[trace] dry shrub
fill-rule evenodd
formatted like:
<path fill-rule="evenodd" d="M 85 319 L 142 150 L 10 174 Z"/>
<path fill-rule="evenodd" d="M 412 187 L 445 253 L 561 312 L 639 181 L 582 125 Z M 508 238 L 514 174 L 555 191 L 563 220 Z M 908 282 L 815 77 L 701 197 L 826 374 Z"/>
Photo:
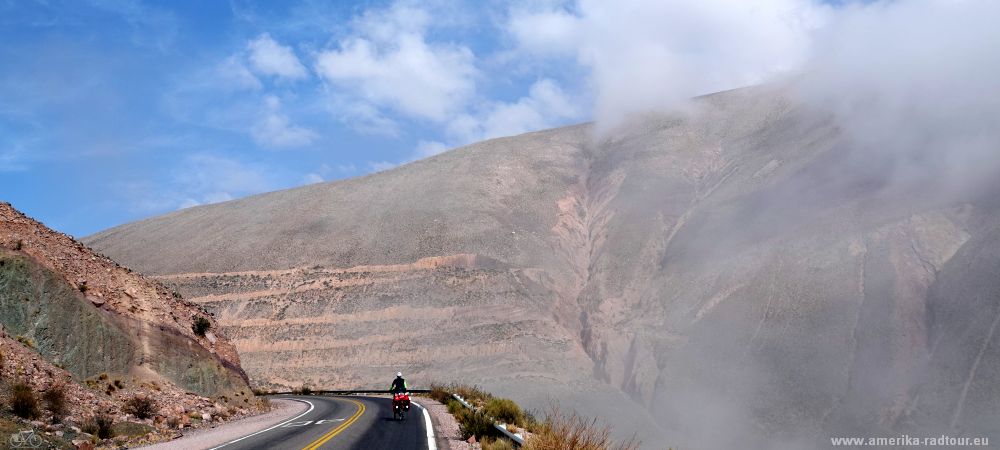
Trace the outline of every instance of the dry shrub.
<path fill-rule="evenodd" d="M 207 331 L 211 328 L 211 323 L 206 317 L 202 316 L 197 316 L 193 321 L 192 330 L 196 335 L 200 336 L 204 336 Z"/>
<path fill-rule="evenodd" d="M 124 411 L 131 414 L 140 419 L 147 419 L 153 417 L 155 410 L 155 404 L 152 398 L 144 395 L 136 395 L 127 400 L 123 408 Z"/>
<path fill-rule="evenodd" d="M 113 419 L 109 416 L 103 414 L 99 414 L 81 425 L 81 430 L 86 433 L 93 435 L 100 439 L 107 439 L 114 436 L 113 423 Z"/>
<path fill-rule="evenodd" d="M 443 385 L 432 383 L 430 387 L 429 397 L 443 404 L 445 404 L 451 399 L 451 395 L 447 387 Z"/>
<path fill-rule="evenodd" d="M 492 396 L 492 395 L 482 390 L 476 386 L 460 385 L 451 385 L 449 389 L 452 393 L 456 394 L 463 398 L 468 402 L 476 406 L 480 406 L 486 403 Z"/>
<path fill-rule="evenodd" d="M 54 422 L 59 422 L 66 413 L 66 398 L 64 385 L 59 384 L 55 384 L 42 394 L 42 399 L 45 404 L 45 408 L 52 414 Z"/>
<path fill-rule="evenodd" d="M 32 388 L 27 384 L 21 381 L 13 383 L 10 387 L 10 406 L 13 413 L 21 418 L 32 419 L 38 417 L 40 412 L 37 398 Z"/>
<path fill-rule="evenodd" d="M 619 443 L 614 442 L 610 436 L 610 427 L 599 425 L 596 419 L 586 419 L 575 414 L 567 415 L 562 414 L 557 411 L 551 411 L 546 418 L 545 422 L 540 425 L 535 434 L 528 438 L 523 447 L 524 450 L 633 450 L 639 449 L 639 444 L 633 439 Z"/>
<path fill-rule="evenodd" d="M 101 414 L 94 418 L 94 422 L 96 426 L 96 436 L 101 439 L 108 439 L 114 436 L 113 423 L 113 419 L 109 416 Z"/>

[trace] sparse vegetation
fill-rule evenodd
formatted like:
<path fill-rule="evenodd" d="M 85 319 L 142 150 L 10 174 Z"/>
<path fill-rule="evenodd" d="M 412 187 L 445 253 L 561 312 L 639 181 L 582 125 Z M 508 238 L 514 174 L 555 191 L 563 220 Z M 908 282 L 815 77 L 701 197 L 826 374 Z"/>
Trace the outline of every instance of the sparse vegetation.
<path fill-rule="evenodd" d="M 521 408 L 513 401 L 509 399 L 499 398 L 490 398 L 482 409 L 485 414 L 503 423 L 512 424 L 519 426 L 524 426 L 525 415 Z"/>
<path fill-rule="evenodd" d="M 131 422 L 119 422 L 113 425 L 112 430 L 112 434 L 116 437 L 116 441 L 120 439 L 123 441 L 117 445 L 124 445 L 127 441 L 126 436 L 140 436 L 145 435 L 154 430 L 151 426 L 139 423 Z"/>
<path fill-rule="evenodd" d="M 133 415 L 139 419 L 147 419 L 152 417 L 155 412 L 155 403 L 151 397 L 144 395 L 138 394 L 127 400 L 124 407 L 124 411 Z"/>
<path fill-rule="evenodd" d="M 111 417 L 103 414 L 99 414 L 81 426 L 82 431 L 89 433 L 101 439 L 108 439 L 114 437 L 113 420 Z"/>
<path fill-rule="evenodd" d="M 52 414 L 53 422 L 57 423 L 61 421 L 66 412 L 66 396 L 64 386 L 60 384 L 54 384 L 42 394 L 42 400 L 44 401 L 46 410 Z"/>
<path fill-rule="evenodd" d="M 430 388 L 430 392 L 428 394 L 429 397 L 443 404 L 447 404 L 451 399 L 451 395 L 446 386 L 436 384 L 431 384 Z"/>
<path fill-rule="evenodd" d="M 207 331 L 211 328 L 211 323 L 206 317 L 202 316 L 197 316 L 193 322 L 192 329 L 195 334 L 199 336 L 204 336 Z"/>
<path fill-rule="evenodd" d="M 514 445 L 510 440 L 502 438 L 495 439 L 491 438 L 484 438 L 481 442 L 481 446 L 483 450 L 514 450 Z"/>
<path fill-rule="evenodd" d="M 27 419 L 34 419 L 40 415 L 38 400 L 30 385 L 29 384 L 19 381 L 10 385 L 10 407 L 12 412 L 18 416 Z"/>
<path fill-rule="evenodd" d="M 472 411 L 464 407 L 455 414 L 456 420 L 458 421 L 462 437 L 466 439 L 475 436 L 480 439 L 484 437 L 497 435 L 498 431 L 493 427 L 493 421 L 481 410 Z"/>
<path fill-rule="evenodd" d="M 23 246 L 23 240 L 19 239 L 15 242 L 14 246 L 14 250 L 17 251 L 18 251 L 22 250 Z"/>
<path fill-rule="evenodd" d="M 635 450 L 639 448 L 639 444 L 633 440 L 620 443 L 616 443 L 610 438 L 610 427 L 599 425 L 596 419 L 585 419 L 575 414 L 565 415 L 553 409 L 548 415 L 537 431 L 525 443 L 523 450 Z"/>
<path fill-rule="evenodd" d="M 634 439 L 619 443 L 610 438 L 610 427 L 600 425 L 596 419 L 587 419 L 574 414 L 566 415 L 553 408 L 543 421 L 539 421 L 531 414 L 525 412 L 512 400 L 495 397 L 475 386 L 432 384 L 429 396 L 447 406 L 448 412 L 455 416 L 464 439 L 474 436 L 480 441 L 484 450 L 504 450 L 513 448 L 513 444 L 501 435 L 494 427 L 494 420 L 508 424 L 508 432 L 515 433 L 524 430 L 530 432 L 523 447 L 527 450 L 636 450 L 640 446 Z M 474 411 L 469 409 L 450 396 L 453 392 L 478 408 Z"/>
<path fill-rule="evenodd" d="M 17 337 L 16 335 L 16 340 L 20 343 L 30 348 L 35 348 L 35 344 L 33 340 L 30 338 L 24 336 L 18 335 Z"/>

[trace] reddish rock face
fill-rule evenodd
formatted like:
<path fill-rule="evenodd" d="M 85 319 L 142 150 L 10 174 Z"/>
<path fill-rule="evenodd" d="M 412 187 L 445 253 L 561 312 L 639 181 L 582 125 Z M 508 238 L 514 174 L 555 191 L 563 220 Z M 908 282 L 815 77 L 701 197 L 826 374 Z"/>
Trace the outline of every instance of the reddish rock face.
<path fill-rule="evenodd" d="M 139 421 L 129 411 L 130 400 L 151 400 L 154 416 L 141 421 L 166 429 L 164 418 L 174 409 L 211 408 L 214 415 L 242 415 L 260 407 L 251 393 L 233 347 L 220 333 L 210 340 L 196 335 L 191 326 L 194 317 L 207 316 L 213 326 L 219 327 L 202 309 L 170 293 L 163 285 L 144 278 L 95 253 L 65 235 L 53 231 L 17 211 L 6 203 L 0 203 L 0 355 L 0 381 L 23 380 L 37 395 L 58 388 L 65 393 L 65 423 L 82 424 L 100 413 L 121 420 Z M 201 394 L 226 399 L 226 405 L 217 407 Z M 42 415 L 51 422 L 54 413 L 45 410 Z"/>

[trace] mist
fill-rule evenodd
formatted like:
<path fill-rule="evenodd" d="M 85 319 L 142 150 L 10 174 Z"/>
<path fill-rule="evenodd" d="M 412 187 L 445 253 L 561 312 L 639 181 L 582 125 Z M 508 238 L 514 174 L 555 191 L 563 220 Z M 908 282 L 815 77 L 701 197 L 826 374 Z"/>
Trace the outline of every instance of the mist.
<path fill-rule="evenodd" d="M 586 0 L 544 17 L 561 23 L 562 39 L 549 36 L 546 51 L 571 53 L 590 70 L 595 100 L 595 146 L 626 155 L 655 140 L 657 127 L 684 126 L 682 134 L 711 136 L 701 157 L 723 169 L 694 183 L 692 206 L 683 214 L 663 212 L 674 224 L 663 249 L 654 297 L 665 308 L 666 325 L 655 330 L 638 327 L 632 336 L 682 335 L 689 339 L 677 347 L 650 343 L 648 350 L 660 369 L 654 388 L 625 384 L 624 391 L 645 401 L 666 432 L 684 448 L 828 448 L 830 436 L 958 435 L 999 437 L 1000 429 L 990 421 L 995 379 L 977 370 L 995 334 L 994 316 L 997 287 L 981 273 L 965 273 L 973 261 L 993 268 L 997 262 L 978 253 L 976 247 L 995 248 L 996 239 L 979 237 L 997 223 L 996 196 L 1000 171 L 1000 31 L 995 24 L 1000 8 L 997 2 L 920 0 L 904 2 L 851 2 L 837 7 L 808 1 L 730 2 L 629 2 L 613 7 Z M 659 200 L 644 191 L 615 199 L 622 208 L 656 210 L 664 199 L 677 197 L 677 183 L 664 183 Z M 700 159 L 670 147 L 671 157 L 693 166 Z M 753 127 L 760 127 L 751 137 L 729 138 Z M 820 322 L 801 319 L 804 310 L 823 318 Z M 695 98 L 731 88 L 748 91 Z M 986 418 L 975 419 L 968 409 L 978 409 Z M 969 389 L 978 390 L 984 398 L 970 398 Z M 779 99 L 763 107 L 761 97 Z"/>

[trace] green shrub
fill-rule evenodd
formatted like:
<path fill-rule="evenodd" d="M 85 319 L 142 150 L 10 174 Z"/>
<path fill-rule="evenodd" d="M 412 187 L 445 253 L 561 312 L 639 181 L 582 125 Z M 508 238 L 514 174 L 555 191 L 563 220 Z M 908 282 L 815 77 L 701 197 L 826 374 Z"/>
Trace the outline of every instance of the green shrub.
<path fill-rule="evenodd" d="M 207 331 L 211 328 L 211 323 L 206 317 L 202 316 L 197 316 L 193 322 L 192 329 L 196 335 L 200 336 L 204 336 Z"/>
<path fill-rule="evenodd" d="M 497 398 L 490 398 L 482 409 L 485 414 L 492 417 L 501 422 L 520 426 L 524 426 L 524 413 L 520 407 L 513 401 L 509 399 Z"/>
<path fill-rule="evenodd" d="M 30 419 L 38 417 L 40 412 L 37 398 L 33 390 L 28 384 L 19 381 L 12 384 L 10 388 L 10 403 L 11 411 L 16 415 L 23 418 Z"/>
<path fill-rule="evenodd" d="M 460 427 L 460 432 L 465 440 L 475 435 L 479 439 L 488 436 L 493 436 L 497 431 L 493 425 L 493 421 L 485 414 L 481 411 L 474 411 L 464 408 L 455 415 Z"/>

